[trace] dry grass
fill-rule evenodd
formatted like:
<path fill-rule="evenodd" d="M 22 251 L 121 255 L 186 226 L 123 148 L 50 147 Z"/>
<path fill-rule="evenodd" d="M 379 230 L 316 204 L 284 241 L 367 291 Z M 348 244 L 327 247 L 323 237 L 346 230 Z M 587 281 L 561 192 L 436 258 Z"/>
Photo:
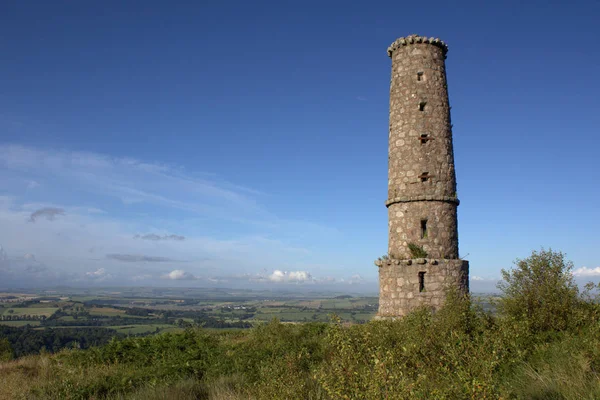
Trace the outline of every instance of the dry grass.
<path fill-rule="evenodd" d="M 514 393 L 523 398 L 536 399 L 547 399 L 578 400 L 587 399 L 591 400 L 600 398 L 600 376 L 591 366 L 591 361 L 584 353 L 573 348 L 568 352 L 558 346 L 553 346 L 550 351 L 546 352 L 542 358 L 522 365 L 517 376 L 513 381 L 513 387 Z"/>
<path fill-rule="evenodd" d="M 229 378 L 220 378 L 208 384 L 203 383 L 193 379 L 189 379 L 183 380 L 174 385 L 154 387 L 147 386 L 133 393 L 125 395 L 119 395 L 107 398 L 107 400 L 187 400 L 207 399 L 208 400 L 253 400 L 246 394 L 242 394 L 234 388 L 240 380 L 236 377 Z"/>
<path fill-rule="evenodd" d="M 107 376 L 118 373 L 119 369 L 126 366 L 114 366 L 99 365 L 86 369 L 72 368 L 60 363 L 58 357 L 44 354 L 33 356 L 28 356 L 17 360 L 0 363 L 0 400 L 29 399 L 53 399 L 63 396 L 52 390 L 54 385 L 65 379 L 73 380 L 85 385 L 103 376 Z M 217 400 L 232 400 L 251 399 L 248 394 L 241 394 L 241 377 L 229 377 L 219 378 L 207 384 L 193 379 L 185 379 L 169 386 L 144 386 L 131 393 L 113 395 L 105 398 L 109 400 L 157 400 L 161 399 L 192 400 L 198 399 Z M 37 395 L 32 394 L 32 389 L 43 387 L 51 390 Z"/>
<path fill-rule="evenodd" d="M 51 380 L 53 375 L 50 357 L 49 355 L 41 355 L 37 356 L 30 356 L 24 357 L 18 360 L 0 363 L 0 400 L 9 400 L 23 398 L 28 398 L 27 393 L 30 387 L 45 381 Z"/>

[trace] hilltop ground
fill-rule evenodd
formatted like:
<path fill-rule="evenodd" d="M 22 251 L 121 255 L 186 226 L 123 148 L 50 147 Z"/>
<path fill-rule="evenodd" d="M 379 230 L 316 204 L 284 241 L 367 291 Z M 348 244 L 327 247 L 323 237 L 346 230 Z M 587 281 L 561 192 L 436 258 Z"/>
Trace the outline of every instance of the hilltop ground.
<path fill-rule="evenodd" d="M 573 282 L 569 264 L 560 253 L 542 251 L 518 262 L 514 270 L 504 272 L 503 297 L 499 300 L 497 313 L 489 313 L 466 298 L 449 293 L 446 307 L 433 315 L 426 309 L 417 311 L 399 321 L 384 321 L 355 324 L 343 323 L 335 317 L 331 323 L 316 322 L 285 324 L 275 320 L 249 329 L 219 330 L 191 328 L 149 336 L 114 339 L 105 345 L 84 350 L 64 350 L 58 353 L 27 356 L 0 364 L 0 398 L 47 399 L 120 399 L 124 398 L 141 399 L 337 399 L 341 398 L 394 399 L 432 398 L 449 399 L 591 399 L 600 398 L 600 306 L 592 294 L 597 287 L 581 292 Z M 14 356 L 9 341 L 0 339 L 0 354 L 7 358 Z"/>

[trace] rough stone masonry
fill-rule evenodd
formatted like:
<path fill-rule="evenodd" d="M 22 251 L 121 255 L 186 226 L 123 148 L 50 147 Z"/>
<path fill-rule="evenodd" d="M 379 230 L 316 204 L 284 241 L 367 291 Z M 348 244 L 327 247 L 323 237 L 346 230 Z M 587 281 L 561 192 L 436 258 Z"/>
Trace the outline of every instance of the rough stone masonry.
<path fill-rule="evenodd" d="M 413 35 L 397 39 L 386 51 L 392 60 L 392 72 L 390 90 L 388 197 L 387 201 L 389 233 L 388 255 L 374 262 L 379 268 L 380 296 L 378 318 L 401 317 L 418 307 L 425 305 L 436 309 L 443 304 L 447 288 L 452 287 L 463 293 L 468 292 L 468 261 L 459 259 L 458 248 L 457 210 L 459 203 L 457 196 L 450 113 L 445 66 L 445 60 L 448 48 L 444 42 L 438 39 Z"/>

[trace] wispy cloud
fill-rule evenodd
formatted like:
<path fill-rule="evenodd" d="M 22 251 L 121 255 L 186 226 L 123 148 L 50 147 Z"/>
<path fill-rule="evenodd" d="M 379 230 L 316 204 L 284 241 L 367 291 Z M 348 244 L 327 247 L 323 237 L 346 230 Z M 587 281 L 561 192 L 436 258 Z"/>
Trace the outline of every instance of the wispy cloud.
<path fill-rule="evenodd" d="M 40 185 L 39 183 L 33 180 L 30 180 L 27 184 L 27 188 L 28 190 L 32 190 L 39 187 Z"/>
<path fill-rule="evenodd" d="M 354 274 L 356 275 L 351 276 L 351 278 L 347 280 L 347 283 L 352 285 L 365 283 L 366 282 L 365 278 L 358 274 Z"/>
<path fill-rule="evenodd" d="M 126 254 L 107 254 L 106 258 L 119 261 L 126 262 L 149 262 L 153 263 L 158 262 L 177 262 L 177 260 L 165 257 L 153 256 L 142 255 Z"/>
<path fill-rule="evenodd" d="M 44 188 L 49 187 L 44 183 L 51 180 L 54 188 L 62 188 L 70 196 L 89 197 L 97 201 L 103 201 L 109 198 L 118 199 L 129 212 L 139 204 L 178 211 L 192 217 L 206 218 L 244 224 L 251 227 L 286 232 L 298 231 L 311 232 L 310 236 L 335 235 L 340 234 L 335 228 L 305 219 L 290 219 L 272 214 L 259 200 L 268 196 L 255 189 L 231 183 L 215 174 L 200 172 L 192 172 L 182 167 L 141 161 L 133 158 L 110 156 L 96 153 L 43 149 L 25 146 L 0 144 L 0 181 L 18 178 L 22 180 L 34 180 Z"/>
<path fill-rule="evenodd" d="M 186 272 L 216 280 L 222 275 L 231 280 L 245 282 L 275 283 L 279 281 L 291 283 L 319 281 L 310 275 L 317 260 L 322 262 L 317 249 L 332 236 L 340 239 L 340 232 L 304 216 L 289 218 L 271 213 L 261 201 L 270 196 L 253 189 L 231 183 L 214 174 L 194 172 L 181 167 L 99 154 L 0 144 L 0 180 L 7 195 L 0 196 L 0 241 L 11 254 L 35 253 L 56 279 L 68 278 L 88 282 L 103 268 L 109 268 L 114 282 L 141 280 L 165 283 L 160 278 L 165 272 L 165 263 L 185 263 Z M 14 255 L 9 268 L 13 282 L 27 282 L 26 268 L 35 262 Z M 245 274 L 261 268 L 269 269 L 270 273 Z M 269 279 L 276 269 L 284 275 L 281 279 L 276 275 Z M 29 272 L 40 270 L 42 263 L 37 263 Z M 31 187 L 36 190 L 23 190 L 28 181 Z M 332 275 L 333 269 L 322 273 Z"/>
<path fill-rule="evenodd" d="M 107 272 L 105 268 L 98 268 L 97 270 L 88 272 L 85 273 L 85 277 L 91 280 L 98 282 L 109 280 L 113 278 L 113 276 Z"/>
<path fill-rule="evenodd" d="M 311 273 L 303 270 L 288 271 L 276 269 L 270 272 L 264 270 L 259 273 L 253 273 L 237 274 L 226 276 L 213 276 L 206 279 L 212 282 L 228 283 L 235 282 L 243 282 L 269 284 L 305 284 L 328 285 L 352 285 L 369 283 L 367 279 L 358 274 L 353 275 L 348 278 L 343 278 L 337 279 L 330 276 L 321 277 L 315 276 Z"/>
<path fill-rule="evenodd" d="M 138 239 L 154 241 L 169 240 L 181 241 L 185 240 L 185 236 L 173 234 L 169 235 L 165 235 L 149 234 L 142 235 L 136 234 L 133 239 Z"/>
<path fill-rule="evenodd" d="M 40 218 L 44 218 L 50 221 L 54 220 L 56 216 L 61 215 L 65 215 L 65 210 L 61 208 L 48 207 L 42 208 L 37 210 L 32 213 L 29 218 L 30 222 L 36 222 Z"/>
<path fill-rule="evenodd" d="M 111 196 L 119 199 L 126 204 L 133 204 L 142 202 L 165 207 L 169 207 L 204 215 L 208 214 L 236 220 L 245 219 L 260 219 L 271 216 L 257 202 L 255 197 L 261 195 L 259 191 L 232 184 L 211 174 L 188 174 L 183 168 L 155 163 L 148 163 L 130 158 L 118 158 L 94 153 L 47 150 L 16 145 L 0 145 L 0 166 L 7 171 L 12 171 L 36 176 L 36 182 L 48 178 L 68 184 L 71 191 L 86 190 L 104 196 Z"/>
<path fill-rule="evenodd" d="M 25 267 L 24 271 L 27 273 L 32 274 L 39 274 L 48 270 L 48 269 L 45 265 L 37 264 L 32 264 L 34 265 L 29 265 Z"/>

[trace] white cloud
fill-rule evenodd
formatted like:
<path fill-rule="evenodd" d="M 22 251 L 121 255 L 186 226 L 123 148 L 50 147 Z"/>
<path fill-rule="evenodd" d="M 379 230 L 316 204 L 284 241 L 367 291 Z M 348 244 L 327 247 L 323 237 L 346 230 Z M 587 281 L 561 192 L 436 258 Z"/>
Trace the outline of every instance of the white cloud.
<path fill-rule="evenodd" d="M 475 281 L 481 281 L 485 280 L 484 278 L 479 276 L 473 275 L 471 277 L 470 275 L 470 280 Z"/>
<path fill-rule="evenodd" d="M 86 272 L 85 276 L 92 278 L 98 278 L 105 277 L 107 274 L 106 270 L 104 268 L 100 268 L 95 271 Z"/>
<path fill-rule="evenodd" d="M 292 271 L 288 272 L 288 271 L 275 270 L 268 276 L 268 280 L 272 282 L 281 282 L 300 283 L 309 282 L 313 281 L 311 274 L 305 271 Z"/>
<path fill-rule="evenodd" d="M 97 270 L 88 272 L 85 273 L 85 278 L 89 280 L 89 281 L 98 282 L 104 282 L 113 279 L 114 277 L 112 274 L 108 273 L 106 269 L 104 268 L 98 268 Z"/>
<path fill-rule="evenodd" d="M 600 276 L 600 267 L 592 268 L 585 267 L 581 267 L 574 270 L 573 273 L 574 276 Z"/>
<path fill-rule="evenodd" d="M 269 276 L 269 280 L 273 281 L 274 282 L 282 282 L 284 281 L 286 277 L 286 273 L 282 271 L 278 270 L 276 270 Z"/>
<path fill-rule="evenodd" d="M 183 270 L 177 269 L 179 270 L 174 270 L 167 274 L 163 276 L 163 278 L 173 280 L 194 280 L 198 279 L 198 278 L 191 274 Z"/>
<path fill-rule="evenodd" d="M 301 282 L 309 281 L 313 280 L 311 274 L 305 271 L 292 271 L 288 273 L 289 281 L 294 282 Z"/>

